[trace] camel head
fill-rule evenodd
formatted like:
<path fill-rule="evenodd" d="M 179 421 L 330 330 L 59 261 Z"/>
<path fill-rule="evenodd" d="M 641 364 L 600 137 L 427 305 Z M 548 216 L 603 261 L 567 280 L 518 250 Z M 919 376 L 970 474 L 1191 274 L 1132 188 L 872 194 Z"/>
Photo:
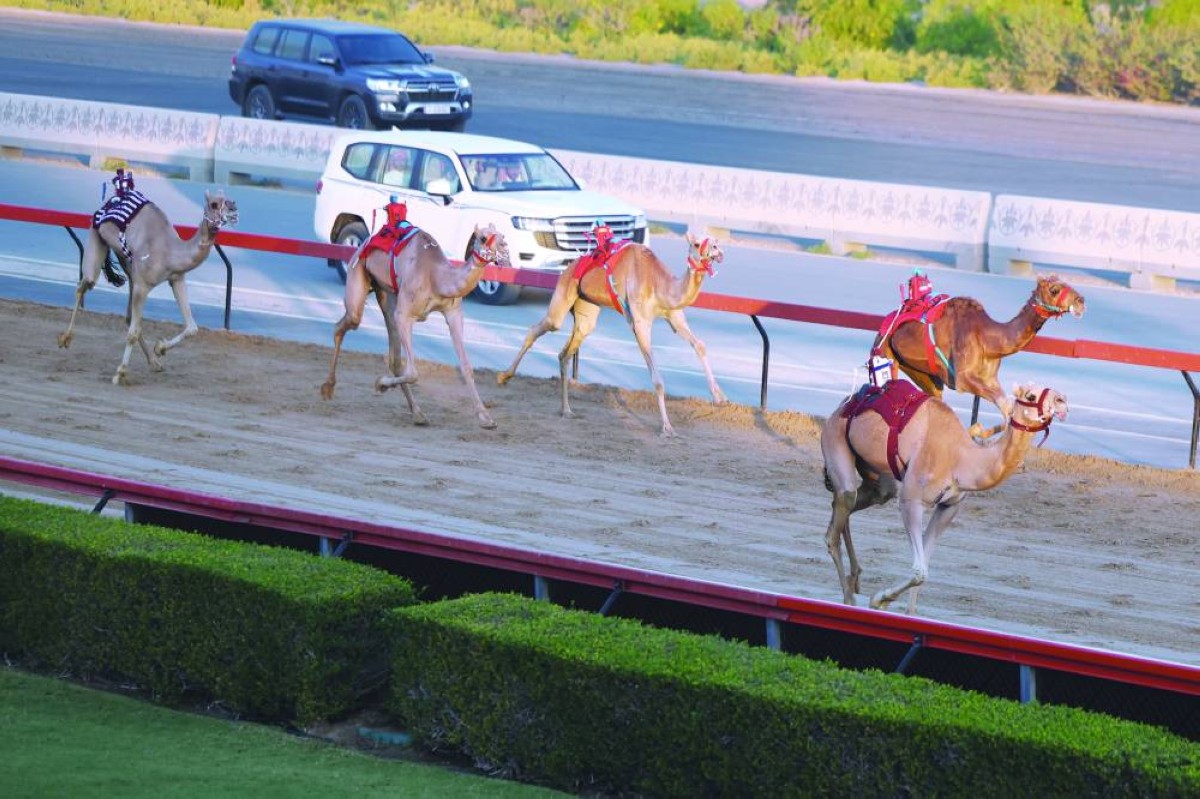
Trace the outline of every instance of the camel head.
<path fill-rule="evenodd" d="M 713 264 L 723 262 L 723 252 L 715 239 L 707 237 L 700 239 L 696 238 L 692 233 L 688 232 L 687 239 L 689 246 L 687 261 L 689 268 L 694 272 L 700 272 L 710 276 L 715 276 L 716 272 Z"/>
<path fill-rule="evenodd" d="M 238 213 L 236 202 L 226 197 L 222 191 L 211 193 L 206 190 L 205 195 L 204 219 L 214 233 L 223 227 L 238 224 Z"/>
<path fill-rule="evenodd" d="M 476 225 L 471 241 L 469 259 L 474 259 L 478 264 L 505 267 L 511 266 L 509 251 L 504 236 L 496 229 L 494 225 L 490 223 L 483 227 Z"/>
<path fill-rule="evenodd" d="M 1085 309 L 1085 298 L 1065 282 L 1055 275 L 1039 277 L 1030 301 L 1035 311 L 1044 318 L 1057 317 L 1069 312 L 1078 319 L 1083 316 Z"/>
<path fill-rule="evenodd" d="M 1032 384 L 1014 385 L 1013 393 L 1014 403 L 1009 422 L 1012 427 L 1027 432 L 1047 431 L 1053 419 L 1065 420 L 1069 411 L 1066 396 L 1053 389 Z"/>

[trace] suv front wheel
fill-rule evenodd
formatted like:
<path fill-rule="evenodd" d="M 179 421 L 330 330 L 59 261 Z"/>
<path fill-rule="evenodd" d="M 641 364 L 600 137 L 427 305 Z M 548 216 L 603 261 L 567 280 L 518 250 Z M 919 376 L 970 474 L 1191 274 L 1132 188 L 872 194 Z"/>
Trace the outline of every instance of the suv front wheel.
<path fill-rule="evenodd" d="M 274 120 L 276 116 L 276 106 L 270 90 L 265 84 L 258 84 L 251 88 L 244 101 L 242 112 L 244 117 L 263 120 Z"/>
<path fill-rule="evenodd" d="M 521 286 L 492 280 L 480 280 L 472 294 L 479 302 L 488 305 L 508 305 L 516 302 L 521 292 Z"/>
<path fill-rule="evenodd" d="M 351 129 L 370 130 L 374 128 L 368 113 L 366 102 L 358 95 L 352 94 L 344 98 L 339 107 L 336 122 L 337 126 Z"/>
<path fill-rule="evenodd" d="M 357 248 L 368 239 L 369 233 L 364 223 L 354 222 L 343 227 L 339 233 L 335 242 L 336 244 L 345 245 Z M 329 266 L 336 269 L 343 283 L 346 283 L 348 263 L 339 260 L 329 259 Z"/>

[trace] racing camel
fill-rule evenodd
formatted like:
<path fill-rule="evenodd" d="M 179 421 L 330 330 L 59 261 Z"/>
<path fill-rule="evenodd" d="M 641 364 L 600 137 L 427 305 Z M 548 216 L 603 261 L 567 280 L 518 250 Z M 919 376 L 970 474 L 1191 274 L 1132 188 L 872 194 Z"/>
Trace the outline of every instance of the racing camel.
<path fill-rule="evenodd" d="M 1025 348 L 1049 319 L 1069 313 L 1081 318 L 1085 310 L 1085 298 L 1056 276 L 1039 277 L 1028 300 L 1010 321 L 1002 323 L 992 320 L 979 301 L 969 297 L 933 298 L 913 314 L 902 308 L 897 317 L 889 316 L 872 350 L 891 360 L 919 387 L 929 395 L 940 398 L 945 387 L 976 395 L 995 404 L 1004 418 L 1010 416 L 1011 404 L 997 378 L 1001 359 Z"/>
<path fill-rule="evenodd" d="M 883 505 L 896 495 L 913 554 L 912 572 L 907 578 L 870 596 L 870 606 L 881 610 L 909 590 L 909 614 L 915 613 L 917 592 L 926 579 L 933 549 L 955 516 L 965 494 L 997 487 L 1020 467 L 1036 433 L 1047 435 L 1053 418 L 1066 419 L 1068 408 L 1066 397 L 1053 389 L 1027 385 L 1014 387 L 1012 410 L 1004 433 L 984 444 L 973 441 L 952 409 L 941 400 L 925 395 L 905 380 L 891 380 L 881 389 L 868 385 L 841 403 L 823 426 L 820 441 L 824 458 L 826 487 L 833 493 L 832 516 L 824 539 L 835 564 L 846 604 L 854 606 L 861 573 L 848 526 L 851 514 L 874 505 Z M 850 571 L 845 570 L 840 547 L 844 540 Z"/>
<path fill-rule="evenodd" d="M 676 435 L 666 412 L 664 384 L 654 360 L 651 345 L 651 327 L 656 318 L 665 318 L 672 329 L 693 347 L 703 367 L 714 401 L 719 404 L 727 401 L 712 372 L 703 342 L 691 332 L 683 312 L 696 300 L 705 278 L 714 273 L 713 264 L 723 261 L 723 253 L 714 238 L 696 238 L 690 232 L 687 236 L 689 247 L 686 273 L 682 278 L 674 276 L 648 246 L 630 242 L 615 242 L 606 251 L 603 239 L 597 250 L 602 256 L 592 261 L 598 268 L 582 268 L 586 255 L 573 267 L 568 267 L 559 278 L 544 318 L 529 329 L 521 348 L 510 367 L 497 376 L 501 386 L 512 378 L 523 356 L 544 333 L 559 330 L 569 310 L 574 315 L 573 327 L 569 339 L 559 355 L 561 384 L 561 415 L 571 417 L 568 394 L 568 364 L 595 327 L 601 308 L 610 308 L 622 314 L 628 322 L 651 375 L 661 417 L 661 435 L 667 437 Z"/>
<path fill-rule="evenodd" d="M 110 260 L 114 255 L 129 278 L 130 291 L 126 320 L 129 325 L 122 359 L 111 381 L 116 385 L 126 383 L 134 344 L 140 346 L 152 371 L 162 371 L 161 356 L 199 331 L 190 311 L 185 276 L 204 262 L 215 242 L 219 230 L 238 221 L 237 204 L 220 192 L 205 192 L 203 215 L 195 233 L 188 240 L 182 240 L 162 210 L 134 189 L 131 176 L 124 175 L 122 169 L 113 181 L 118 192 L 96 213 L 84 247 L 80 279 L 75 292 L 75 303 L 67 329 L 58 338 L 59 347 L 68 348 L 73 338 L 76 318 L 85 296 L 96 284 L 102 269 L 109 282 L 119 286 L 124 282 Z M 150 291 L 165 281 L 169 283 L 183 318 L 184 327 L 175 337 L 157 340 L 152 347 L 143 339 L 142 324 L 144 307 Z"/>
<path fill-rule="evenodd" d="M 473 399 L 476 415 L 482 427 L 490 429 L 496 426 L 477 391 L 472 368 L 464 346 L 462 298 L 474 289 L 488 265 L 506 266 L 510 264 L 507 243 L 494 226 L 476 227 L 468 246 L 468 256 L 463 266 L 452 264 L 431 234 L 402 222 L 401 237 L 411 237 L 393 256 L 390 248 L 370 247 L 369 239 L 351 259 L 347 274 L 344 302 L 345 312 L 335 326 L 333 351 L 328 377 L 319 392 L 324 399 L 332 399 L 335 390 L 337 362 L 345 333 L 360 326 L 368 293 L 373 291 L 387 326 L 389 344 L 388 365 L 389 375 L 378 377 L 375 386 L 378 391 L 400 386 L 417 426 L 428 422 L 416 401 L 412 388 L 419 380 L 412 342 L 414 323 L 423 321 L 434 311 L 440 312 L 445 320 L 458 358 L 460 370 Z"/>

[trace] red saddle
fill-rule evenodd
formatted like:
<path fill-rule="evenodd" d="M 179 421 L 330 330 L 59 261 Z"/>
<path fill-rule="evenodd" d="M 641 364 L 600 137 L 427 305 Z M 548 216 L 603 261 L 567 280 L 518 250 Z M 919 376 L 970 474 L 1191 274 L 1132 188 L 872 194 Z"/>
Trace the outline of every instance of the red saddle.
<path fill-rule="evenodd" d="M 849 420 L 869 411 L 877 412 L 888 426 L 887 457 L 889 467 L 897 480 L 903 479 L 903 471 L 898 455 L 898 437 L 921 406 L 929 397 L 910 382 L 903 380 L 890 380 L 881 387 L 866 384 L 843 405 L 840 415 Z"/>

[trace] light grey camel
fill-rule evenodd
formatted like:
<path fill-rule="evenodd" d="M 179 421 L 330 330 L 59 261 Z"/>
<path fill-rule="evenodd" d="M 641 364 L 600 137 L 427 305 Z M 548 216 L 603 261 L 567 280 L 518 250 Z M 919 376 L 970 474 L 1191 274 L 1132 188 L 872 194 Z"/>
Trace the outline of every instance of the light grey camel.
<path fill-rule="evenodd" d="M 335 392 L 337 363 L 345 333 L 360 326 L 368 293 L 373 291 L 387 326 L 389 343 L 388 366 L 389 375 L 379 377 L 375 385 L 379 392 L 398 386 L 402 389 L 416 425 L 429 423 L 417 403 L 411 386 L 419 381 L 412 341 L 414 323 L 423 321 L 434 311 L 440 312 L 445 319 L 458 359 L 461 374 L 472 396 L 477 418 L 483 428 L 495 428 L 495 423 L 479 395 L 463 340 L 462 298 L 474 289 L 487 265 L 510 266 L 508 247 L 503 235 L 490 225 L 476 228 L 468 245 L 467 261 L 460 266 L 451 262 L 431 235 L 420 229 L 394 259 L 394 273 L 391 253 L 374 247 L 363 258 L 366 242 L 349 261 L 344 300 L 345 312 L 335 326 L 333 351 L 328 377 L 319 392 L 324 399 L 331 399 Z"/>
<path fill-rule="evenodd" d="M 688 233 L 689 250 L 686 274 L 681 278 L 673 275 L 649 247 L 635 243 L 627 244 L 611 257 L 608 268 L 593 268 L 577 278 L 571 265 L 560 275 L 543 320 L 529 328 L 521 348 L 509 368 L 497 376 L 501 386 L 512 378 L 523 356 L 542 335 L 560 328 L 568 312 L 573 313 L 573 326 L 569 339 L 559 355 L 561 383 L 561 415 L 571 417 L 568 393 L 568 365 L 586 337 L 593 331 L 602 308 L 611 308 L 626 318 L 650 372 L 661 416 L 661 436 L 676 435 L 666 412 L 664 384 L 654 360 L 651 344 L 652 323 L 659 318 L 665 318 L 673 330 L 693 347 L 703 367 L 714 401 L 719 404 L 727 401 L 716 381 L 707 357 L 705 345 L 690 330 L 683 312 L 698 298 L 705 277 L 713 274 L 713 264 L 723 261 L 723 253 L 715 240 L 710 238 L 699 239 Z"/>
<path fill-rule="evenodd" d="M 826 487 L 833 492 L 832 515 L 824 540 L 834 561 L 846 604 L 854 606 L 861 573 L 851 538 L 849 519 L 853 513 L 875 505 L 883 505 L 896 495 L 913 554 L 912 573 L 905 579 L 872 595 L 869 606 L 882 609 L 910 589 L 908 613 L 915 613 L 917 593 L 927 577 L 930 558 L 936 544 L 953 519 L 965 494 L 997 487 L 1020 467 L 1036 433 L 1047 430 L 1053 418 L 1067 418 L 1067 398 L 1053 389 L 1024 385 L 1015 387 L 1007 426 L 1002 434 L 982 445 L 971 438 L 955 413 L 940 399 L 930 397 L 918 406 L 900 432 L 893 448 L 894 462 L 901 476 L 895 477 L 889 462 L 890 427 L 881 415 L 867 408 L 846 419 L 842 411 L 860 395 L 846 398 L 824 424 L 820 441 L 824 457 Z M 840 544 L 845 541 L 850 573 L 844 569 Z M 899 382 L 919 396 L 918 389 L 903 381 L 890 381 L 888 387 Z"/>
<path fill-rule="evenodd" d="M 85 294 L 95 286 L 101 271 L 114 283 L 115 270 L 109 262 L 110 254 L 116 256 L 129 278 L 130 292 L 126 321 L 129 325 L 122 359 L 112 380 L 115 385 L 126 383 L 133 346 L 140 346 L 152 371 L 162 371 L 161 356 L 195 334 L 198 329 L 190 309 L 185 281 L 186 274 L 199 266 L 209 255 L 219 230 L 238 221 L 237 204 L 219 191 L 212 193 L 206 191 L 202 218 L 194 235 L 185 241 L 181 239 L 163 211 L 152 202 L 147 202 L 129 222 L 122 243 L 118 227 L 110 221 L 90 229 L 84 248 L 81 278 L 76 288 L 75 303 L 67 329 L 58 338 L 59 347 L 68 348 L 72 340 L 77 314 L 82 305 Z M 182 315 L 184 327 L 175 337 L 156 341 L 152 347 L 143 339 L 142 322 L 145 303 L 150 291 L 165 281 L 169 283 Z"/>

